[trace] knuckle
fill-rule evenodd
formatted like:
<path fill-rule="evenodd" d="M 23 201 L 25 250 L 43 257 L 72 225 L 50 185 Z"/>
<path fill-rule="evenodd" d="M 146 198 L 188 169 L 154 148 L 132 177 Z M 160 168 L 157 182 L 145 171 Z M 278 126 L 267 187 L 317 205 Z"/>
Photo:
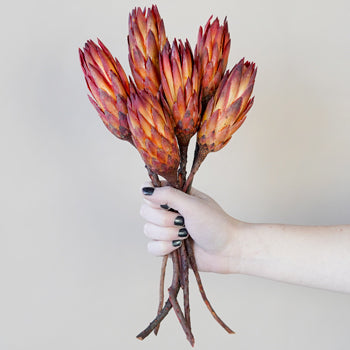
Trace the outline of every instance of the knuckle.
<path fill-rule="evenodd" d="M 169 249 L 166 241 L 150 241 L 148 244 L 148 252 L 156 256 L 163 256 L 169 253 Z"/>
<path fill-rule="evenodd" d="M 140 208 L 140 211 L 139 212 L 141 217 L 146 218 L 147 209 L 147 205 L 146 204 L 142 204 Z"/>
<path fill-rule="evenodd" d="M 162 256 L 163 256 L 169 253 L 169 249 L 166 241 L 160 241 L 159 244 L 159 255 Z"/>
<path fill-rule="evenodd" d="M 151 225 L 149 223 L 145 223 L 144 226 L 144 233 L 147 237 L 151 237 Z"/>
<path fill-rule="evenodd" d="M 148 241 L 147 248 L 148 252 L 151 254 L 155 255 L 154 252 L 153 245 L 154 245 L 153 243 L 155 242 L 151 241 L 149 243 Z"/>
<path fill-rule="evenodd" d="M 154 211 L 154 215 L 155 214 L 152 218 L 153 219 L 152 222 L 157 225 L 161 227 L 165 227 L 168 226 L 169 220 L 169 213 L 164 211 L 158 210 L 158 209 Z"/>
<path fill-rule="evenodd" d="M 160 216 L 159 219 L 159 225 L 163 227 L 167 227 L 168 225 L 169 220 L 167 215 L 164 214 Z"/>
<path fill-rule="evenodd" d="M 173 196 L 176 190 L 173 187 L 169 186 L 165 186 L 161 188 L 162 191 L 164 196 L 166 197 L 170 197 Z"/>

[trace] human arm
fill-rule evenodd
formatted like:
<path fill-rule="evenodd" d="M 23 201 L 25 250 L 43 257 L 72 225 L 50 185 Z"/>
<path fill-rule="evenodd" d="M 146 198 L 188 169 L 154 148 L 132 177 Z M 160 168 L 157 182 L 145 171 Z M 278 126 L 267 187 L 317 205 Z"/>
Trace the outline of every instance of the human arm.
<path fill-rule="evenodd" d="M 241 248 L 240 273 L 258 276 L 289 283 L 343 292 L 350 292 L 350 225 L 326 226 L 305 226 L 274 224 L 250 224 L 249 229 L 239 241 Z"/>
<path fill-rule="evenodd" d="M 146 202 L 141 209 L 141 214 L 146 220 L 145 233 L 151 240 L 149 244 L 149 251 L 156 255 L 165 255 L 178 247 L 173 247 L 172 242 L 184 239 L 178 236 L 179 226 L 174 225 L 175 218 L 181 214 L 184 218 L 186 228 L 193 239 L 196 258 L 199 270 L 220 273 L 239 273 L 257 276 L 294 284 L 345 292 L 350 292 L 350 225 L 328 226 L 305 226 L 274 224 L 251 224 L 237 220 L 226 214 L 216 202 L 206 195 L 196 190 L 189 195 L 168 187 L 157 188 L 151 195 L 144 195 Z M 180 213 L 168 211 L 159 206 L 166 204 Z"/>

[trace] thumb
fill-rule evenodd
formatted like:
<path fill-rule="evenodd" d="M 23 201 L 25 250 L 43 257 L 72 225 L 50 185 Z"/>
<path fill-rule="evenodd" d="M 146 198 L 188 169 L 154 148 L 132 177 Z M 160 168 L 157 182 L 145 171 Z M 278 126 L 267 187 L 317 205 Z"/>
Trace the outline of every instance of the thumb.
<path fill-rule="evenodd" d="M 150 202 L 158 206 L 162 206 L 163 208 L 167 206 L 180 212 L 183 214 L 187 209 L 192 201 L 192 196 L 174 188 L 169 186 L 162 187 L 143 187 L 142 190 L 145 199 Z"/>

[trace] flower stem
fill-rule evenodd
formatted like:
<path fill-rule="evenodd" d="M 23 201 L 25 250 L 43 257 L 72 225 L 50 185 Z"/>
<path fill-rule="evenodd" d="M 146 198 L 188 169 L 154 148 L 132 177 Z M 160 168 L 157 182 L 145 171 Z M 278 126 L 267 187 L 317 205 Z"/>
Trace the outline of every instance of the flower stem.
<path fill-rule="evenodd" d="M 161 311 L 157 315 L 154 320 L 150 323 L 148 327 L 138 334 L 137 337 L 140 341 L 146 338 L 160 323 L 167 315 L 172 307 L 172 305 L 169 299 L 170 298 L 168 298 Z M 178 287 L 177 292 L 178 293 L 180 287 L 178 284 L 177 289 Z"/>
<path fill-rule="evenodd" d="M 206 147 L 202 146 L 197 143 L 196 146 L 194 158 L 192 168 L 190 173 L 183 188 L 183 192 L 188 193 L 190 193 L 189 192 L 191 188 L 194 176 L 209 153 L 208 149 Z"/>
<path fill-rule="evenodd" d="M 167 256 L 163 258 L 160 281 L 159 293 L 160 297 L 157 315 L 147 328 L 137 335 L 138 339 L 142 340 L 150 334 L 153 330 L 157 334 L 161 322 L 169 312 L 172 307 L 190 343 L 194 347 L 194 338 L 191 329 L 190 309 L 189 298 L 189 265 L 192 268 L 203 300 L 212 315 L 221 326 L 229 333 L 234 333 L 218 316 L 211 305 L 205 293 L 199 273 L 193 250 L 193 241 L 191 237 L 187 237 L 179 249 L 171 253 L 173 265 L 173 276 L 171 285 L 168 290 L 169 296 L 164 305 L 164 284 L 167 260 Z M 172 173 L 165 177 L 170 185 L 187 193 L 190 192 L 194 176 L 209 152 L 207 147 L 197 143 L 192 167 L 189 175 L 186 181 L 186 170 L 188 143 L 183 142 L 179 145 L 181 153 L 181 160 L 178 175 Z M 157 187 L 162 186 L 157 175 L 147 167 L 148 172 L 154 186 Z M 180 286 L 183 290 L 184 313 L 182 310 L 177 299 L 180 288 Z"/>
<path fill-rule="evenodd" d="M 180 249 L 181 265 L 181 272 L 182 282 L 181 282 L 183 290 L 184 307 L 185 319 L 188 326 L 191 331 L 190 311 L 189 296 L 189 265 L 188 256 L 185 243 L 184 241 Z"/>
<path fill-rule="evenodd" d="M 171 255 L 173 262 L 173 269 L 174 267 L 173 276 L 173 281 L 172 285 L 169 289 L 169 298 L 174 310 L 177 317 L 185 333 L 188 340 L 193 347 L 194 345 L 194 338 L 189 326 L 186 322 L 185 318 L 177 300 L 177 290 L 173 286 L 180 282 L 180 274 L 179 255 L 177 250 L 173 251 Z"/>
<path fill-rule="evenodd" d="M 148 172 L 148 174 L 151 180 L 154 187 L 161 187 L 161 183 L 157 174 L 150 169 L 146 164 L 145 166 Z"/>
<path fill-rule="evenodd" d="M 198 270 L 193 250 L 193 239 L 189 238 L 185 240 L 185 242 L 188 254 L 188 257 L 198 285 L 200 293 L 204 302 L 214 318 L 229 334 L 234 334 L 235 332 L 230 329 L 221 319 L 216 313 L 209 301 L 204 290 Z"/>
<path fill-rule="evenodd" d="M 179 185 L 180 188 L 183 188 L 184 185 L 186 180 L 186 175 L 187 155 L 189 143 L 189 139 L 187 142 L 187 140 L 182 143 L 179 143 L 180 155 L 180 165 L 178 173 Z"/>
<path fill-rule="evenodd" d="M 162 310 L 164 302 L 164 283 L 165 279 L 166 267 L 168 258 L 168 254 L 163 257 L 161 269 L 160 283 L 159 288 L 159 298 L 158 315 Z M 159 330 L 160 324 L 158 324 L 158 325 L 154 330 L 154 334 L 157 335 Z"/>
<path fill-rule="evenodd" d="M 176 315 L 179 320 L 188 340 L 193 347 L 194 343 L 194 338 L 192 333 L 186 322 L 185 318 L 177 301 L 177 296 L 180 289 L 180 278 L 179 257 L 178 252 L 174 250 L 171 255 L 173 262 L 173 277 L 171 286 L 168 290 L 169 294 L 169 297 L 161 311 L 157 315 L 155 319 L 151 322 L 147 328 L 137 335 L 137 338 L 141 340 L 145 339 L 160 323 L 166 316 L 169 312 L 171 308 L 174 308 Z"/>

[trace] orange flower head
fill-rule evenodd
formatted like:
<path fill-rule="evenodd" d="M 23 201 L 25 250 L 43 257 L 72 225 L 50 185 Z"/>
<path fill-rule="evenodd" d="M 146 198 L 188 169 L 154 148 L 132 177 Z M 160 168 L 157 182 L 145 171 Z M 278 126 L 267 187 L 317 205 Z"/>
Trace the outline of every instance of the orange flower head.
<path fill-rule="evenodd" d="M 242 124 L 246 118 L 247 113 L 253 105 L 254 98 L 250 98 L 253 90 L 257 70 L 255 64 L 242 59 L 231 71 L 226 73 L 215 94 L 208 103 L 207 107 L 204 113 L 200 128 L 197 137 L 197 144 L 208 152 L 214 152 L 219 150 L 226 145 L 231 138 L 233 134 Z"/>
<path fill-rule="evenodd" d="M 126 140 L 131 142 L 131 135 L 127 121 L 127 99 L 130 93 L 130 87 L 129 82 L 123 69 L 118 60 L 113 57 L 110 52 L 100 40 L 98 40 L 98 45 L 91 40 L 88 40 L 83 50 L 79 49 L 80 61 L 88 88 L 92 96 L 88 96 L 90 101 L 97 111 L 105 125 L 115 136 L 121 139 Z"/>
<path fill-rule="evenodd" d="M 159 66 L 159 54 L 167 41 L 163 20 L 161 18 L 158 11 L 157 6 L 153 5 L 151 9 L 149 7 L 146 14 L 146 9 L 136 8 L 130 13 L 129 20 L 129 33 L 128 37 L 129 53 L 129 60 L 131 71 L 137 87 L 142 90 L 147 90 L 156 97 L 158 92 L 160 83 Z"/>
<path fill-rule="evenodd" d="M 170 111 L 175 127 L 175 133 L 180 143 L 188 143 L 190 139 L 197 131 L 200 122 L 199 97 L 199 77 L 197 67 L 194 63 L 192 51 L 189 43 L 186 39 L 185 45 L 180 41 L 174 40 L 172 47 L 167 43 L 161 53 L 160 58 L 160 72 L 163 96 Z"/>
<path fill-rule="evenodd" d="M 166 178 L 171 185 L 176 185 L 177 171 L 179 164 L 179 149 L 173 128 L 169 117 L 162 107 L 158 99 L 145 90 L 143 90 L 132 93 L 128 102 L 128 120 L 133 141 L 140 154 L 148 168 L 154 172 Z"/>
<path fill-rule="evenodd" d="M 207 102 L 215 92 L 225 72 L 228 60 L 231 41 L 226 18 L 221 26 L 217 17 L 211 24 L 212 15 L 208 21 L 204 29 L 200 26 L 195 53 L 195 59 L 199 67 L 199 73 L 201 78 L 202 92 L 202 97 L 204 102 Z"/>

